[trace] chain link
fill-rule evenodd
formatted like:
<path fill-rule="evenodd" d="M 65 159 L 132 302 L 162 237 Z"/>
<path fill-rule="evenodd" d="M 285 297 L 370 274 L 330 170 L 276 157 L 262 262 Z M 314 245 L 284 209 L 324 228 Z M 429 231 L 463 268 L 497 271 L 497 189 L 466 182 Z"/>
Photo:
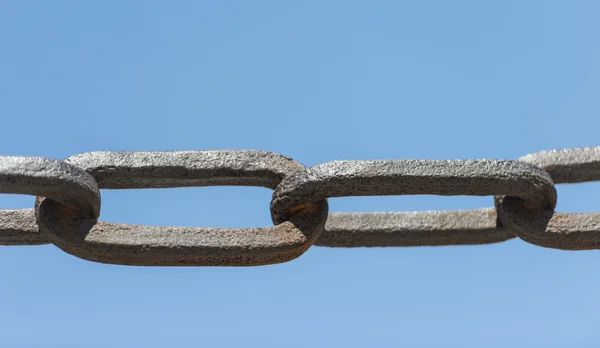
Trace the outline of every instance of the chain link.
<path fill-rule="evenodd" d="M 528 206 L 512 197 L 496 197 L 496 204 L 500 220 L 516 235 L 523 240 L 536 245 L 551 248 L 567 250 L 591 250 L 600 248 L 600 213 L 564 213 L 554 212 L 553 207 L 542 207 Z M 539 152 L 520 157 L 519 161 L 530 163 L 540 167 L 548 172 L 556 183 L 577 183 L 600 180 L 600 147 L 583 147 Z"/>
<path fill-rule="evenodd" d="M 600 213 L 569 214 L 553 212 L 558 199 L 554 183 L 573 183 L 600 180 L 600 147 L 586 147 L 537 152 L 514 160 L 421 160 L 333 161 L 309 167 L 278 153 L 255 150 L 151 151 L 110 151 L 82 153 L 62 160 L 37 157 L 0 156 L 0 192 L 36 195 L 33 209 L 0 209 L 0 246 L 53 244 L 65 252 L 85 260 L 121 265 L 200 266 L 253 266 L 286 262 L 299 257 L 313 245 L 331 247 L 391 247 L 490 244 L 516 238 L 543 247 L 567 250 L 600 249 Z M 274 190 L 270 208 L 274 226 L 262 228 L 227 228 L 135 225 L 100 221 L 100 189 L 163 188 L 225 185 L 263 186 Z M 345 213 L 328 211 L 327 198 L 350 196 L 401 195 L 416 194 L 494 196 L 494 207 L 466 210 L 438 211 Z"/>
<path fill-rule="evenodd" d="M 270 228 L 224 228 L 133 225 L 76 219 L 61 213 L 62 206 L 52 199 L 38 199 L 36 205 L 40 229 L 51 242 L 66 252 L 81 258 L 98 262 L 131 265 L 158 265 L 191 266 L 213 265 L 228 266 L 246 266 L 285 262 L 296 258 L 306 251 L 320 234 L 326 221 L 328 209 L 327 201 L 323 200 Z M 248 185 L 275 188 L 282 179 L 305 168 L 302 164 L 284 156 L 270 152 L 246 150 L 225 150 L 219 151 L 106 152 L 95 152 L 82 154 L 66 158 L 65 163 L 83 168 L 96 179 L 101 189 L 146 188 L 228 185 Z"/>
<path fill-rule="evenodd" d="M 38 157 L 2 156 L 0 160 L 0 192 L 33 195 L 47 197 L 64 207 L 63 213 L 78 211 L 88 216 L 98 216 L 100 212 L 100 194 L 98 186 L 94 178 L 83 169 L 58 160 Z M 4 245 L 32 245 L 45 244 L 48 238 L 39 232 L 40 230 L 36 221 L 36 212 L 32 209 L 18 209 L 14 210 L 2 209 L 0 213 L 0 242 Z"/>
<path fill-rule="evenodd" d="M 314 245 L 332 247 L 383 247 L 459 245 L 488 244 L 506 241 L 516 237 L 511 231 L 498 224 L 495 208 L 472 209 L 473 210 L 396 212 L 345 213 L 332 212 L 329 216 L 323 233 L 317 240 Z"/>

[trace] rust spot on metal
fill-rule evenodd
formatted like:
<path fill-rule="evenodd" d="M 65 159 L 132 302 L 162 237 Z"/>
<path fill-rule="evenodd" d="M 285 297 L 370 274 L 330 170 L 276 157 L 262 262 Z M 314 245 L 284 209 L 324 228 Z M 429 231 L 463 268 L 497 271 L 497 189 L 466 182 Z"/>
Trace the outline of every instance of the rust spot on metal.
<path fill-rule="evenodd" d="M 290 209 L 290 213 L 296 213 L 300 211 L 304 211 L 306 212 L 313 213 L 317 211 L 318 207 L 319 206 L 315 203 L 300 203 Z"/>

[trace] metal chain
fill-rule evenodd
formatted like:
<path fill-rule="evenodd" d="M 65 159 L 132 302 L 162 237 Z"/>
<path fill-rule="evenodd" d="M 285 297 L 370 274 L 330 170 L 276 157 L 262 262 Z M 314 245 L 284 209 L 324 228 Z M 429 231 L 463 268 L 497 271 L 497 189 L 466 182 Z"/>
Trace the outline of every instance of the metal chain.
<path fill-rule="evenodd" d="M 257 150 L 154 151 L 111 151 L 82 153 L 60 160 L 38 157 L 0 156 L 0 192 L 36 195 L 34 207 L 27 209 L 0 209 L 0 246 L 53 244 L 65 252 L 83 259 L 103 263 L 127 265 L 194 266 L 254 266 L 286 262 L 299 257 L 312 246 L 343 247 L 383 247 L 465 245 L 498 243 L 515 238 L 543 247 L 567 250 L 583 250 L 600 249 L 600 213 L 565 214 L 554 211 L 558 199 L 554 183 L 575 183 L 600 180 L 600 146 L 536 152 L 514 160 L 420 160 L 334 161 L 308 167 L 288 157 L 276 153 Z M 225 228 L 135 225 L 100 221 L 100 189 L 162 188 L 225 185 L 263 186 L 274 190 L 270 208 L 274 226 L 262 228 Z M 327 198 L 351 196 L 398 195 L 417 194 L 494 196 L 494 207 L 468 210 L 400 212 L 329 213 Z"/>

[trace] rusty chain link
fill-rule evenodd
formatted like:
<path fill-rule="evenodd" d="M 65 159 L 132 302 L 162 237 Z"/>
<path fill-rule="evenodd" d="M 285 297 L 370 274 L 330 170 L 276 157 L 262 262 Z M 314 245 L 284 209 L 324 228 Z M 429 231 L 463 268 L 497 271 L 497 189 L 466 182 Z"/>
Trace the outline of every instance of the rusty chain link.
<path fill-rule="evenodd" d="M 40 229 L 51 242 L 66 252 L 84 259 L 100 262 L 133 265 L 222 265 L 257 265 L 289 261 L 299 256 L 312 245 L 323 229 L 327 216 L 327 201 L 323 200 L 273 227 L 255 228 L 168 227 L 124 224 L 79 219 L 77 215 L 63 214 L 64 206 L 51 199 L 38 199 L 36 205 Z M 282 179 L 305 168 L 300 163 L 278 154 L 260 151 L 242 150 L 223 151 L 108 152 L 85 153 L 67 158 L 64 162 L 84 169 L 96 180 L 100 189 L 147 188 L 157 188 L 222 185 L 243 185 L 262 186 L 274 189 Z"/>
<path fill-rule="evenodd" d="M 0 246 L 52 244 L 75 257 L 97 262 L 126 265 L 195 266 L 251 266 L 287 262 L 300 256 L 313 245 L 331 247 L 383 247 L 465 245 L 498 243 L 515 238 L 543 247 L 567 250 L 600 249 L 600 213 L 559 213 L 554 211 L 558 199 L 554 183 L 575 183 L 600 180 L 600 146 L 536 152 L 514 160 L 417 160 L 333 161 L 309 167 L 278 153 L 255 150 L 153 151 L 110 151 L 82 153 L 60 160 L 38 157 L 0 156 L 0 193 L 26 194 L 36 196 L 34 207 L 26 209 L 0 209 Z M 274 226 L 262 228 L 228 228 L 137 225 L 100 221 L 100 189 L 162 188 L 225 185 L 263 186 L 274 190 L 270 208 Z M 367 212 L 355 213 L 329 212 L 327 198 L 350 196 L 401 195 L 416 194 L 494 196 L 494 207 L 466 210 L 402 212 Z"/>
<path fill-rule="evenodd" d="M 526 206 L 522 202 L 511 197 L 496 197 L 496 204 L 502 223 L 510 228 L 513 233 L 523 240 L 536 245 L 551 248 L 567 250 L 591 250 L 600 248 L 600 213 L 564 213 L 554 212 L 552 207 L 536 207 Z M 600 147 L 585 147 L 536 152 L 522 157 L 518 160 L 530 163 L 542 168 L 548 172 L 556 183 L 577 183 L 600 180 Z"/>

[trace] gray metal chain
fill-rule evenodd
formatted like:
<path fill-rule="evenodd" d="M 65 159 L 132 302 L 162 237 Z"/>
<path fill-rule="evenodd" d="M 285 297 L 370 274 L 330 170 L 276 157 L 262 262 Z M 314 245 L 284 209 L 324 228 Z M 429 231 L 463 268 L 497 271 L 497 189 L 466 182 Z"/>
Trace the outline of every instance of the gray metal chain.
<path fill-rule="evenodd" d="M 516 237 L 538 246 L 567 250 L 600 249 L 600 213 L 567 214 L 555 212 L 557 196 L 554 184 L 600 180 L 600 146 L 537 152 L 514 160 L 420 160 L 334 161 L 308 167 L 288 157 L 272 152 L 253 150 L 155 151 L 108 151 L 83 153 L 61 160 L 37 157 L 0 156 L 0 192 L 36 195 L 34 209 L 0 209 L 0 246 L 52 244 L 73 256 L 96 262 L 126 265 L 195 266 L 253 266 L 287 262 L 300 256 L 313 245 L 331 247 L 384 247 L 488 244 L 502 242 Z M 100 189 L 162 188 L 224 185 L 262 186 L 274 190 L 270 208 L 274 226 L 262 228 L 225 228 L 135 225 L 100 221 Z M 494 196 L 494 207 L 466 210 L 444 211 L 344 213 L 329 212 L 327 198 L 348 196 L 401 195 L 416 194 Z"/>

